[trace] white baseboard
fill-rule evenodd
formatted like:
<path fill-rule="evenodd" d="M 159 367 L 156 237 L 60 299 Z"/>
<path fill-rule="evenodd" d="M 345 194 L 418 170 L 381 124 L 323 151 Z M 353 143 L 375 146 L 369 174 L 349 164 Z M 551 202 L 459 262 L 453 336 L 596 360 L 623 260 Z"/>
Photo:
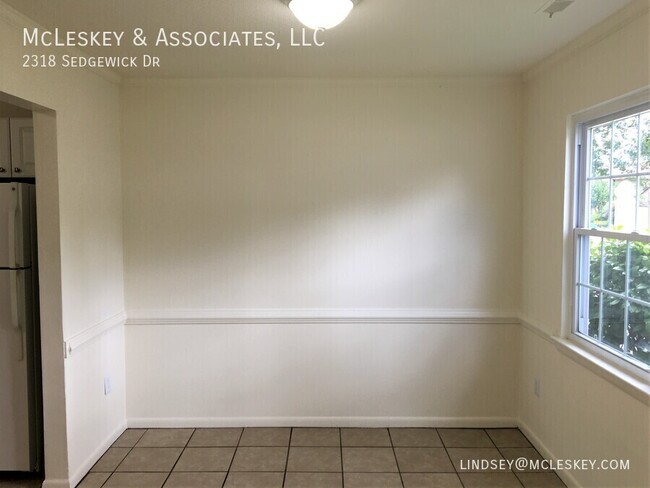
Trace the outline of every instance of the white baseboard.
<path fill-rule="evenodd" d="M 518 427 L 543 457 L 548 460 L 557 461 L 558 458 L 550 451 L 533 431 L 529 428 L 527 424 L 520 419 L 518 422 Z M 565 470 L 556 472 L 556 473 L 569 488 L 582 488 L 581 486 L 572 474 L 568 471 Z"/>
<path fill-rule="evenodd" d="M 515 427 L 519 424 L 515 417 L 217 417 L 211 418 L 202 417 L 198 418 L 128 418 L 128 428 L 200 428 L 239 427 L 245 426 L 250 427 L 439 427 L 443 428 L 450 427 L 485 427 L 489 428 L 506 427 Z"/>
<path fill-rule="evenodd" d="M 57 488 L 65 486 L 65 488 L 73 488 L 77 486 L 99 459 L 126 429 L 127 423 L 123 422 L 97 447 L 93 453 L 89 455 L 85 462 L 72 474 L 68 483 L 64 485 L 49 485 L 43 484 L 43 488 Z"/>

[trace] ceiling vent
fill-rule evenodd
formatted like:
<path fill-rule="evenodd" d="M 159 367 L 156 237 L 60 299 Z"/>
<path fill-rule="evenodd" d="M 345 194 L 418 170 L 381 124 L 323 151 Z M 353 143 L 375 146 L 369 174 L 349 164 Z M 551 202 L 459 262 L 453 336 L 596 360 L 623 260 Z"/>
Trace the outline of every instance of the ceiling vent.
<path fill-rule="evenodd" d="M 545 4 L 545 9 L 543 6 L 543 12 L 548 14 L 551 19 L 555 13 L 562 12 L 574 2 L 574 0 L 552 0 Z"/>

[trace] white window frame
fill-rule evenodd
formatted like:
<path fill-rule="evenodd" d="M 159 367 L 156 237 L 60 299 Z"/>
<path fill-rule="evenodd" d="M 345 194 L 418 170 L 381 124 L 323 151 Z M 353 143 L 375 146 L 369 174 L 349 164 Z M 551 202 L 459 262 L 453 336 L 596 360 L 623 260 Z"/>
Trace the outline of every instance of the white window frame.
<path fill-rule="evenodd" d="M 567 292 L 565 310 L 570 310 L 570 315 L 565 317 L 565 337 L 588 353 L 621 371 L 637 378 L 647 379 L 650 372 L 650 366 L 598 341 L 579 331 L 581 314 L 578 284 L 584 273 L 584 263 L 582 257 L 586 250 L 580 246 L 588 242 L 590 236 L 650 242 L 650 237 L 636 233 L 628 233 L 588 229 L 583 224 L 587 214 L 586 184 L 588 175 L 587 160 L 587 134 L 590 127 L 612 120 L 650 109 L 650 86 L 631 94 L 574 115 L 569 120 L 568 162 L 571 169 L 570 176 L 570 184 L 567 189 L 569 225 L 570 239 L 570 248 L 566 252 L 573 262 L 569 267 L 571 276 L 567 276 L 570 280 L 570 286 L 565 288 Z"/>

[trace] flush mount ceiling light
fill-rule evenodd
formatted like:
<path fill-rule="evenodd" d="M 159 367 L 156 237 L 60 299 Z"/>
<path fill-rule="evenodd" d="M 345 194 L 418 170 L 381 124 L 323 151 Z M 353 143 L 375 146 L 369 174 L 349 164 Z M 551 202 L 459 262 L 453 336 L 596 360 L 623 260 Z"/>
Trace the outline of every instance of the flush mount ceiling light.
<path fill-rule="evenodd" d="M 355 5 L 360 0 L 284 0 L 298 20 L 304 25 L 312 29 L 330 29 L 336 26 L 345 20 Z"/>

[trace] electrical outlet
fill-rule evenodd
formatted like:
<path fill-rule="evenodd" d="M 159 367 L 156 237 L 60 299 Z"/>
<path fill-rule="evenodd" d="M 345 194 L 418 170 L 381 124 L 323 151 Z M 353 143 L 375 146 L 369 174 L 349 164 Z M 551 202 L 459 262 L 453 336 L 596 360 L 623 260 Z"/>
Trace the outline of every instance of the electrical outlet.
<path fill-rule="evenodd" d="M 541 382 L 539 378 L 535 378 L 534 381 L 534 392 L 535 396 L 540 397 L 541 393 Z"/>
<path fill-rule="evenodd" d="M 112 387 L 111 382 L 111 378 L 110 376 L 106 376 L 105 378 L 104 376 L 104 395 L 108 395 L 111 393 Z"/>

